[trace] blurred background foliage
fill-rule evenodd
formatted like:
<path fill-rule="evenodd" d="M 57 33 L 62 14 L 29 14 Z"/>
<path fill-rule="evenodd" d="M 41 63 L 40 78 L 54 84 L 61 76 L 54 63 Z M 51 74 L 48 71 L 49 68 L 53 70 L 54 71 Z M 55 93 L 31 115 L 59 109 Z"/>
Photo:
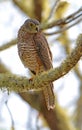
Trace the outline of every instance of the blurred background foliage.
<path fill-rule="evenodd" d="M 65 76 L 63 81 L 60 78 L 59 85 L 58 84 L 59 88 L 55 93 L 56 93 L 56 108 L 52 111 L 53 110 L 48 111 L 45 106 L 45 103 L 43 98 L 41 92 L 35 93 L 37 92 L 20 93 L 21 98 L 30 105 L 30 116 L 28 116 L 28 120 L 33 119 L 31 118 L 36 119 L 36 124 L 34 129 L 31 125 L 34 125 L 29 121 L 28 121 L 29 127 L 28 129 L 28 125 L 25 129 L 23 128 L 19 128 L 22 130 L 24 129 L 24 130 L 29 129 L 29 130 L 33 129 L 38 130 L 42 129 L 43 130 L 46 128 L 46 130 L 48 129 L 55 130 L 81 130 L 82 128 L 82 66 L 81 68 L 82 61 L 80 61 L 74 68 L 71 72 L 68 77 L 66 77 Z M 14 29 L 13 36 L 9 40 L 5 39 L 4 35 L 3 38 L 4 40 L 0 42 L 0 55 L 4 52 L 4 57 L 1 57 L 0 58 L 0 73 L 4 73 L 9 72 L 13 73 L 12 69 L 8 67 L 8 64 L 12 64 L 10 63 L 13 62 L 14 56 L 13 54 L 12 60 L 11 62 L 6 65 L 3 59 L 5 56 L 5 61 L 6 60 L 6 56 L 5 52 L 10 50 L 9 48 L 16 46 L 16 37 L 18 28 L 19 28 L 26 18 L 34 18 L 38 20 L 44 25 L 48 23 L 52 23 L 52 22 L 63 18 L 80 8 L 75 8 L 72 12 L 71 0 L 69 4 L 68 1 L 58 0 L 8 0 L 1 0 L 0 3 L 0 7 L 8 4 L 10 2 L 14 9 L 18 11 L 18 15 L 21 15 L 20 25 L 16 26 L 15 25 L 18 20 L 19 16 L 14 16 L 14 26 L 12 30 L 13 31 Z M 63 59 L 70 53 L 72 49 L 75 45 L 75 41 L 78 34 L 82 31 L 80 28 L 81 26 L 82 28 L 82 24 L 78 22 L 75 29 L 77 30 L 73 36 L 74 30 L 70 28 L 70 32 L 68 30 L 60 32 L 56 35 L 46 35 L 47 38 L 53 54 L 53 63 L 54 67 L 60 64 Z M 67 78 L 67 84 L 69 84 L 69 88 L 71 92 L 71 86 L 70 86 L 72 79 L 70 80 L 71 75 L 74 75 L 75 79 L 78 83 L 77 85 L 78 89 L 78 93 L 77 98 L 73 99 L 71 103 L 67 104 L 67 108 L 61 107 L 63 106 L 59 104 L 58 97 L 59 95 L 57 93 L 63 91 L 63 85 L 65 88 L 64 80 Z M 59 25 L 61 26 L 53 26 L 53 28 L 47 29 L 43 28 L 45 33 L 46 32 L 52 32 L 67 26 L 64 24 Z M 10 110 L 8 109 L 11 119 L 11 127 L 10 129 L 14 130 L 18 128 L 15 128 L 16 120 L 13 121 L 13 117 L 12 115 L 16 113 L 10 113 Z M 4 7 L 5 14 L 6 15 L 2 14 L 4 18 L 6 24 L 5 31 L 8 23 L 6 23 L 6 22 L 8 18 Z M 11 24 L 13 15 L 12 13 L 11 19 L 8 20 L 10 26 L 8 25 L 11 29 Z M 8 98 L 6 99 L 5 100 L 3 104 L 0 100 L 0 106 L 2 109 L 3 105 Z M 0 122 L 3 122 L 2 118 L 2 113 L 0 110 Z M 73 108 L 72 112 L 69 111 L 69 106 L 72 106 Z M 40 119 L 42 125 L 39 125 L 38 122 Z M 18 66 L 18 64 L 13 64 L 13 66 Z M 21 119 L 22 117 L 23 111 L 21 114 Z M 34 108 L 37 112 L 33 111 Z M 32 113 L 35 112 L 36 116 Z M 56 49 L 58 49 L 58 52 L 56 52 Z M 12 6 L 11 8 L 11 13 L 12 11 Z M 4 27 L 4 23 L 3 21 L 3 25 Z M 3 95 L 1 98 L 3 99 Z M 7 129 L 7 128 L 8 127 L 4 128 Z M 82 10 L 81 13 L 82 15 Z M 12 53 L 14 54 L 15 52 Z M 29 71 L 28 74 L 29 76 Z M 4 125 L 5 127 L 5 122 Z"/>

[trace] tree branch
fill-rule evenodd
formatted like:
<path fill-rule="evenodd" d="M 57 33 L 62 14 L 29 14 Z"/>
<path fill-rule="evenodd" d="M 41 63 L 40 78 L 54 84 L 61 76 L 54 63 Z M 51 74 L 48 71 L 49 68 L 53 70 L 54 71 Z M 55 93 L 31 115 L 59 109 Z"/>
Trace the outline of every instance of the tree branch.
<path fill-rule="evenodd" d="M 58 6 L 60 2 L 60 0 L 56 0 L 54 3 L 52 8 L 51 9 L 49 16 L 45 21 L 45 22 L 49 21 L 53 14 L 55 13 Z"/>
<path fill-rule="evenodd" d="M 49 82 L 52 82 L 58 79 L 68 73 L 76 64 L 79 60 L 82 55 L 82 34 L 80 34 L 77 39 L 76 43 L 76 47 L 73 50 L 70 55 L 67 56 L 67 57 L 59 67 L 52 69 L 51 69 L 48 71 L 44 72 L 39 75 L 37 75 L 32 79 L 34 80 L 29 80 L 25 77 L 19 77 L 11 74 L 5 73 L 7 74 L 0 74 L 0 88 L 4 88 L 4 87 L 10 91 L 22 92 L 33 89 L 37 90 L 41 90 L 44 85 L 45 84 Z"/>
<path fill-rule="evenodd" d="M 54 110 L 49 110 L 47 109 L 43 95 L 41 92 L 37 92 L 39 93 L 30 93 L 32 94 L 28 93 L 20 93 L 20 95 L 25 101 L 29 103 L 30 106 L 38 111 L 39 111 L 41 116 L 43 115 L 44 119 L 46 119 L 47 122 L 50 129 L 51 130 L 76 130 L 72 125 L 71 121 L 68 119 L 70 119 L 66 113 L 65 110 L 63 110 L 58 104 L 56 100 L 56 106 Z"/>
<path fill-rule="evenodd" d="M 77 19 L 82 17 L 82 6 L 80 9 L 68 16 L 64 18 L 57 20 L 54 21 L 50 23 L 42 23 L 41 28 L 44 29 L 42 30 L 47 29 L 57 26 L 65 25 L 74 21 L 77 20 Z"/>
<path fill-rule="evenodd" d="M 1 46 L 0 47 L 0 51 L 2 51 L 9 48 L 10 47 L 16 44 L 17 39 L 15 39 Z"/>
<path fill-rule="evenodd" d="M 43 33 L 48 36 L 51 35 L 58 34 L 63 32 L 66 31 L 74 26 L 82 21 L 82 18 L 78 19 L 80 20 L 74 21 L 74 23 L 71 23 L 71 24 L 61 28 L 56 31 L 48 33 L 46 32 Z"/>
<path fill-rule="evenodd" d="M 80 22 L 81 22 L 82 18 L 81 15 L 82 17 L 82 6 L 80 9 L 70 15 L 65 18 L 60 19 L 56 21 L 54 21 L 50 23 L 46 23 L 46 22 L 41 24 L 41 28 L 42 30 L 51 28 L 55 26 L 57 26 L 66 25 L 67 23 L 67 25 L 67 26 L 54 32 L 48 33 L 43 33 L 46 35 L 50 35 L 57 34 L 63 32 L 72 27 Z M 5 44 L 1 46 L 0 47 L 0 51 L 2 51 L 16 44 L 16 40 L 18 39 L 15 39 L 11 41 L 6 44 Z M 70 22 L 70 25 L 68 25 L 69 24 Z M 75 23 L 72 23 L 73 22 Z"/>

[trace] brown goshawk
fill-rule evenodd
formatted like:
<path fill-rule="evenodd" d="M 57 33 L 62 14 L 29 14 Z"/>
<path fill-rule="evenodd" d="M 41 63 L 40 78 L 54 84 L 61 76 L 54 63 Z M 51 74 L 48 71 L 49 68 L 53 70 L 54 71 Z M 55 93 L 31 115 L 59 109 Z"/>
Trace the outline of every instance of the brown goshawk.
<path fill-rule="evenodd" d="M 47 41 L 44 35 L 40 29 L 40 24 L 37 20 L 33 19 L 27 19 L 24 23 L 20 28 L 18 32 L 17 44 L 18 46 L 18 53 L 21 60 L 25 67 L 29 69 L 34 75 L 36 75 L 40 73 L 48 70 L 53 67 L 52 64 L 52 55 Z M 46 103 L 48 110 L 51 109 L 53 109 L 55 105 L 54 104 L 54 96 L 53 87 L 53 83 L 46 83 L 43 88 L 42 91 L 43 92 Z"/>

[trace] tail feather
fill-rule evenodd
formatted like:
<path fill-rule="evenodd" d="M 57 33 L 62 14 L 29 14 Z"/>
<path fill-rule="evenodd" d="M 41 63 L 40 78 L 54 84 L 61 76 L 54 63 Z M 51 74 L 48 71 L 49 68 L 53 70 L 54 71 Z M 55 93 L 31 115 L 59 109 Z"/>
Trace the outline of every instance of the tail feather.
<path fill-rule="evenodd" d="M 47 87 L 43 88 L 43 92 L 45 100 L 48 110 L 53 109 L 54 109 L 55 105 L 55 99 L 53 89 L 53 83 L 51 83 L 47 85 L 45 86 Z"/>

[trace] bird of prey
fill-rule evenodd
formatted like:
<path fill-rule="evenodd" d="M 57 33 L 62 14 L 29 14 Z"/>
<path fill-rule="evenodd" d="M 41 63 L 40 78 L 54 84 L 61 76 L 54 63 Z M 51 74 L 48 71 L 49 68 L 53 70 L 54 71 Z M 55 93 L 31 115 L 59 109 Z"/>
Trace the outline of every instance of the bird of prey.
<path fill-rule="evenodd" d="M 27 19 L 24 23 L 20 28 L 18 32 L 17 43 L 18 49 L 18 53 L 21 60 L 25 67 L 29 69 L 34 75 L 37 75 L 52 68 L 53 68 L 52 63 L 52 56 L 47 40 L 44 35 L 40 28 L 40 22 L 35 19 Z M 46 105 L 48 109 L 48 110 L 53 109 L 55 105 L 54 100 L 53 84 L 51 81 L 50 83 L 46 83 L 42 89 L 43 94 L 45 99 Z"/>

